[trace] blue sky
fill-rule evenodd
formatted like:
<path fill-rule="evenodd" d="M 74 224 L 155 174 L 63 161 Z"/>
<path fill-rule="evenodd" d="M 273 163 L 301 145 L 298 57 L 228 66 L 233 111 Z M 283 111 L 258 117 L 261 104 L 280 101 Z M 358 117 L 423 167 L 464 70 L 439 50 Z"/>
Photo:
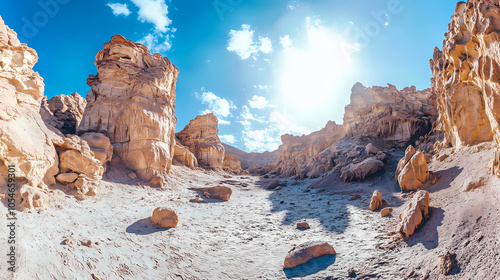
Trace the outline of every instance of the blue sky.
<path fill-rule="evenodd" d="M 447 27 L 457 1 L 367 0 L 349 1 L 323 0 L 119 0 L 1 0 L 0 14 L 6 23 L 18 33 L 20 40 L 36 50 L 40 58 L 35 68 L 45 80 L 45 94 L 49 97 L 77 92 L 84 96 L 90 88 L 86 84 L 87 75 L 97 73 L 94 65 L 95 55 L 114 34 L 120 34 L 131 40 L 144 43 L 154 52 L 159 52 L 170 59 L 180 70 L 177 86 L 176 114 L 178 132 L 197 115 L 209 112 L 215 113 L 220 119 L 220 134 L 223 141 L 246 151 L 274 150 L 281 144 L 279 136 L 287 132 L 298 135 L 321 129 L 330 119 L 342 124 L 344 108 L 349 102 L 350 90 L 357 81 L 362 82 L 365 86 L 393 84 L 399 88 L 414 85 L 419 89 L 429 88 L 431 75 L 429 64 L 435 46 L 441 47 Z"/>

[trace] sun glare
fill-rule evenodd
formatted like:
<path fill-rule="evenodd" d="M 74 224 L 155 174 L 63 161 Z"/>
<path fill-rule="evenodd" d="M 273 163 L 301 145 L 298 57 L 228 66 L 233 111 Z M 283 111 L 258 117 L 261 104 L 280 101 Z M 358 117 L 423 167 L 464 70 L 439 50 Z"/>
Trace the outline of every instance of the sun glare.
<path fill-rule="evenodd" d="M 346 78 L 350 77 L 355 69 L 355 64 L 351 56 L 352 51 L 357 49 L 354 44 L 349 44 L 341 34 L 333 29 L 321 26 L 319 22 L 312 22 L 308 18 L 307 23 L 307 35 L 304 42 L 294 41 L 293 46 L 285 47 L 281 55 L 277 78 L 277 99 L 281 102 L 280 106 L 289 113 L 308 112 L 305 116 L 307 122 L 317 120 L 319 115 L 324 115 L 329 108 L 328 104 L 338 102 L 337 96 L 346 92 L 338 92 Z"/>

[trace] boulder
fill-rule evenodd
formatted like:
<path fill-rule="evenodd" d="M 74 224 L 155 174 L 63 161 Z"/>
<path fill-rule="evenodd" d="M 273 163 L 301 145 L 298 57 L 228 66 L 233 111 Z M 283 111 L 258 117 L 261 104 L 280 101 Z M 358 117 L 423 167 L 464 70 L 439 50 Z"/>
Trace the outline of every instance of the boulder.
<path fill-rule="evenodd" d="M 201 191 L 204 196 L 208 198 L 219 199 L 225 201 L 229 201 L 230 198 L 232 194 L 232 192 L 231 188 L 224 186 L 214 186 L 216 187 L 203 188 L 197 189 Z"/>
<path fill-rule="evenodd" d="M 99 133 L 95 133 L 89 132 L 91 133 L 85 133 L 82 135 L 80 137 L 87 142 L 95 157 L 103 164 L 107 163 L 107 162 L 111 161 L 113 154 L 113 147 L 108 137 L 103 134 Z"/>
<path fill-rule="evenodd" d="M 430 199 L 429 192 L 422 190 L 418 190 L 414 195 L 412 199 L 409 203 L 404 206 L 403 212 L 399 215 L 400 221 L 399 227 L 399 231 L 404 237 L 408 237 L 414 234 L 415 231 L 422 222 L 429 217 L 429 207 Z"/>
<path fill-rule="evenodd" d="M 392 208 L 388 207 L 386 208 L 384 208 L 380 211 L 381 217 L 385 217 L 391 214 L 393 210 Z"/>
<path fill-rule="evenodd" d="M 366 153 L 366 154 L 371 155 L 378 155 L 376 154 L 380 152 L 380 150 L 371 143 L 369 143 L 366 147 L 365 149 Z"/>
<path fill-rule="evenodd" d="M 135 171 L 140 179 L 149 181 L 155 176 L 166 176 L 169 172 L 174 154 L 175 138 L 175 87 L 179 71 L 168 59 L 158 54 L 152 55 L 146 46 L 130 41 L 119 35 L 114 35 L 109 42 L 105 43 L 103 49 L 97 53 L 95 63 L 98 71 L 97 75 L 88 75 L 87 84 L 92 88 L 87 94 L 87 106 L 78 130 L 79 135 L 89 132 L 97 132 L 105 134 L 110 140 L 114 147 L 114 152 L 127 167 Z"/>
<path fill-rule="evenodd" d="M 399 163 L 397 169 L 396 174 L 400 187 L 402 191 L 410 191 L 417 190 L 421 188 L 425 182 L 429 180 L 429 175 L 428 166 L 424 154 L 420 150 L 415 152 L 414 148 L 411 146 L 409 146 L 406 151 L 405 156 Z"/>
<path fill-rule="evenodd" d="M 152 223 L 157 225 L 162 228 L 174 228 L 177 226 L 178 222 L 178 215 L 176 211 L 172 208 L 168 207 L 159 207 L 154 210 L 152 215 L 151 217 L 151 221 Z"/>
<path fill-rule="evenodd" d="M 68 173 L 72 172 L 85 175 L 89 178 L 97 180 L 102 178 L 104 171 L 101 161 L 95 158 L 94 154 L 90 148 L 86 141 L 75 135 L 71 135 L 67 137 L 54 140 L 54 144 L 57 148 L 59 155 L 59 161 L 60 159 L 59 167 L 62 173 Z"/>
<path fill-rule="evenodd" d="M 455 266 L 456 264 L 456 254 L 448 252 L 447 252 L 444 254 L 439 256 L 439 269 L 441 274 L 445 275 L 449 275 L 451 271 Z"/>
<path fill-rule="evenodd" d="M 369 207 L 370 211 L 375 211 L 379 209 L 383 204 L 382 192 L 379 190 L 375 190 L 373 193 Z"/>
<path fill-rule="evenodd" d="M 368 158 L 361 162 L 357 164 L 352 164 L 352 163 L 345 167 L 341 169 L 341 177 L 344 181 L 348 182 L 356 180 L 363 181 L 367 176 L 372 175 L 384 168 L 384 163 L 377 159 L 372 157 L 373 158 Z"/>
<path fill-rule="evenodd" d="M 326 255 L 332 255 L 336 254 L 334 248 L 326 242 L 308 242 L 303 244 L 296 247 L 289 251 L 284 261 L 284 268 L 293 268 L 300 265 L 305 263 L 312 259 Z"/>

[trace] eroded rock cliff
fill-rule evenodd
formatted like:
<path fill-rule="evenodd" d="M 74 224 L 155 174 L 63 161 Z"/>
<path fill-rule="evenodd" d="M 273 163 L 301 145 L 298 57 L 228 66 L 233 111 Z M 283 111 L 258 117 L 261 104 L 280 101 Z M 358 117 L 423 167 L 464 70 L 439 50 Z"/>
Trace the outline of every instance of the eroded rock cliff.
<path fill-rule="evenodd" d="M 364 87 L 360 82 L 353 86 L 351 96 L 351 103 L 345 108 L 344 121 L 344 125 L 347 135 L 352 136 L 371 136 L 376 138 L 380 144 L 387 146 L 394 146 L 405 147 L 412 142 L 431 131 L 433 122 L 437 117 L 437 113 L 435 109 L 432 105 L 433 96 L 430 90 L 417 91 L 415 87 L 409 87 L 399 90 L 394 86 L 389 84 L 385 87 L 376 86 L 369 88 Z"/>
<path fill-rule="evenodd" d="M 115 155 L 119 156 L 125 165 L 135 171 L 142 180 L 148 181 L 155 177 L 165 176 L 169 171 L 174 154 L 176 118 L 174 114 L 175 106 L 175 86 L 179 71 L 168 59 L 158 54 L 152 55 L 144 45 L 132 42 L 119 35 L 115 35 L 96 56 L 97 76 L 89 75 L 87 83 L 92 88 L 87 94 L 87 107 L 77 133 L 82 134 L 86 132 L 100 132 L 108 136 L 114 147 Z"/>
<path fill-rule="evenodd" d="M 50 125 L 56 128 L 64 134 L 75 134 L 78 127 L 82 119 L 87 102 L 76 92 L 70 95 L 58 95 L 50 99 L 44 97 L 42 101 L 42 107 L 40 112 L 46 124 Z"/>
<path fill-rule="evenodd" d="M 40 75 L 32 70 L 38 59 L 37 53 L 26 45 L 20 43 L 15 32 L 6 25 L 0 17 L 0 186 L 5 186 L 8 175 L 8 165 L 14 166 L 17 182 L 23 202 L 20 208 L 42 206 L 46 198 L 47 186 L 55 183 L 54 175 L 58 174 L 58 165 L 57 154 L 51 140 L 58 136 L 49 130 L 45 125 L 39 113 L 40 104 L 44 95 L 44 83 Z"/>

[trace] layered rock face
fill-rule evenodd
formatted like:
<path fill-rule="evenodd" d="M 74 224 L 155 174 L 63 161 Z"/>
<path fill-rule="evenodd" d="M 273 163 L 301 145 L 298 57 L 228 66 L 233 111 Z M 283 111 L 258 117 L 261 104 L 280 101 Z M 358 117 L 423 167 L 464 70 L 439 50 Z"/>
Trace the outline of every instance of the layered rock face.
<path fill-rule="evenodd" d="M 432 88 L 436 95 L 439 114 L 438 126 L 445 134 L 444 146 L 453 145 L 456 149 L 464 145 L 494 140 L 500 147 L 500 132 L 499 128 L 500 112 L 500 58 L 498 54 L 500 43 L 500 8 L 497 1 L 488 0 L 484 1 L 470 0 L 466 3 L 459 2 L 449 25 L 449 32 L 445 34 L 442 51 L 436 48 L 430 64 L 433 73 Z M 493 165 L 493 172 L 500 176 L 500 164 L 497 159 Z M 496 159 L 500 158 L 497 151 Z"/>
<path fill-rule="evenodd" d="M 169 172 L 174 154 L 176 118 L 174 114 L 175 106 L 175 86 L 179 71 L 170 61 L 159 54 L 152 55 L 144 45 L 132 42 L 119 35 L 115 35 L 96 56 L 97 76 L 89 75 L 87 83 L 92 88 L 87 94 L 87 107 L 78 130 L 79 134 L 90 132 L 100 132 L 108 136 L 114 147 L 114 153 L 121 158 L 125 165 L 135 171 L 142 180 L 148 181 L 157 176 L 164 176 Z"/>
<path fill-rule="evenodd" d="M 49 99 L 45 97 L 43 98 L 42 105 L 40 112 L 45 122 L 56 128 L 64 134 L 76 134 L 76 131 L 83 117 L 84 111 L 87 104 L 86 100 L 77 93 L 76 92 L 71 95 L 59 95 Z"/>
<path fill-rule="evenodd" d="M 352 136 L 362 135 L 375 137 L 377 141 L 386 146 L 396 146 L 405 147 L 411 142 L 418 140 L 420 136 L 427 134 L 432 128 L 433 120 L 437 118 L 437 113 L 432 105 L 433 101 L 433 96 L 430 90 L 417 91 L 415 87 L 408 87 L 398 91 L 395 86 L 388 84 L 388 87 L 381 87 L 375 86 L 371 88 L 364 87 L 361 83 L 356 83 L 352 89 L 350 104 L 345 108 L 344 121 L 344 125 L 347 135 Z"/>
<path fill-rule="evenodd" d="M 278 161 L 270 167 L 275 170 L 278 174 L 283 174 L 289 176 L 295 176 L 300 179 L 318 177 L 332 169 L 331 160 L 332 152 L 338 141 L 344 137 L 345 133 L 344 129 L 342 125 L 338 125 L 334 122 L 328 122 L 326 126 L 322 130 L 306 135 L 301 136 L 285 135 L 281 137 L 283 145 L 280 148 L 280 155 Z"/>
<path fill-rule="evenodd" d="M 40 115 L 39 110 L 43 96 L 44 88 L 43 80 L 40 75 L 32 70 L 38 59 L 37 53 L 26 45 L 20 43 L 15 32 L 6 25 L 0 17 L 0 186 L 5 186 L 8 175 L 8 165 L 15 165 L 15 172 L 20 193 L 24 200 L 21 207 L 34 207 L 42 205 L 46 196 L 43 192 L 49 184 L 55 184 L 54 176 L 58 173 L 58 164 L 56 152 L 51 140 L 57 136 L 46 127 Z"/>
<path fill-rule="evenodd" d="M 179 142 L 176 138 L 175 142 L 174 153 L 174 159 L 188 167 L 194 170 L 197 166 L 198 168 L 198 163 L 197 159 L 193 153 L 186 147 L 179 143 Z"/>

